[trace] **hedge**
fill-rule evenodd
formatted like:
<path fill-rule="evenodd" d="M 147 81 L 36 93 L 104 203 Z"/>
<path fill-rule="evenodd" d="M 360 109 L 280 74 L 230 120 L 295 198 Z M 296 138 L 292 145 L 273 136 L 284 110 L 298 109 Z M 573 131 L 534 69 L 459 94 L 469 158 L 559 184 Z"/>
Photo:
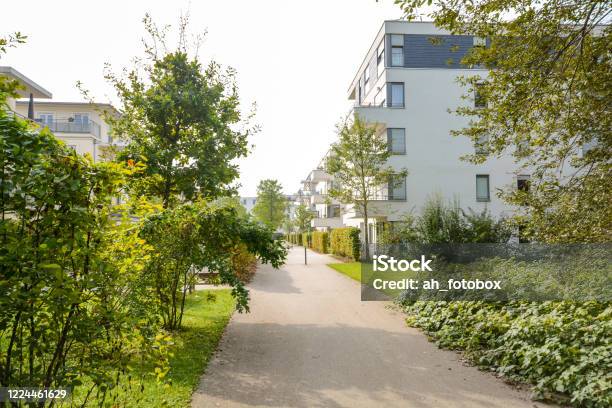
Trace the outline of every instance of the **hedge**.
<path fill-rule="evenodd" d="M 312 234 L 312 249 L 322 253 L 328 253 L 329 247 L 329 232 L 315 231 Z"/>
<path fill-rule="evenodd" d="M 346 227 L 342 228 L 337 228 L 332 230 L 330 236 L 330 252 L 333 254 L 344 257 L 349 257 L 356 261 L 360 260 L 360 249 L 361 245 L 359 236 L 360 232 L 358 228 L 352 227 Z"/>
<path fill-rule="evenodd" d="M 300 233 L 294 233 L 296 232 L 287 234 L 286 233 L 286 237 L 285 237 L 288 242 L 292 244 L 301 246 L 302 244 L 302 234 Z"/>
<path fill-rule="evenodd" d="M 312 234 L 309 232 L 303 232 L 301 235 L 301 245 L 310 248 L 312 248 Z"/>

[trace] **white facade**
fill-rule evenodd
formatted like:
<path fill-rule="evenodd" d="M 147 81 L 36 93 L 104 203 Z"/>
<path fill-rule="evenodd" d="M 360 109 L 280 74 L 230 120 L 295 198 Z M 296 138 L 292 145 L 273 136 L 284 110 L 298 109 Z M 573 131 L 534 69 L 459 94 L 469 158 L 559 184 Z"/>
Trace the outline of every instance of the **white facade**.
<path fill-rule="evenodd" d="M 257 199 L 257 197 L 240 197 L 240 202 L 249 214 L 252 213 L 253 207 L 255 206 Z"/>
<path fill-rule="evenodd" d="M 52 94 L 32 80 L 11 67 L 2 66 L 0 70 L 0 75 L 4 76 L 19 83 L 21 87 L 17 92 L 19 97 L 29 99 L 14 100 L 8 99 L 8 108 L 19 115 L 50 129 L 53 134 L 67 145 L 75 149 L 77 153 L 91 156 L 96 161 L 112 158 L 109 146 L 120 144 L 117 140 L 113 140 L 110 127 L 104 119 L 104 115 L 118 116 L 120 113 L 110 104 L 50 101 Z"/>
<path fill-rule="evenodd" d="M 75 149 L 77 153 L 90 155 L 96 162 L 108 158 L 108 147 L 114 144 L 110 127 L 104 119 L 103 114 L 120 115 L 112 105 L 105 104 L 71 102 L 34 101 L 34 121 L 49 128 L 53 134 L 69 146 Z M 29 101 L 18 100 L 16 104 L 16 113 L 27 117 Z"/>
<path fill-rule="evenodd" d="M 497 196 L 498 190 L 516 188 L 517 179 L 527 176 L 514 172 L 518 167 L 510 156 L 488 160 L 478 166 L 462 160 L 462 156 L 475 153 L 475 145 L 467 137 L 453 137 L 450 132 L 468 126 L 468 119 L 449 112 L 460 106 L 475 103 L 473 96 L 465 99 L 466 89 L 456 82 L 458 76 L 472 75 L 487 76 L 487 70 L 463 67 L 456 63 L 452 67 L 442 64 L 431 55 L 444 53 L 426 44 L 423 39 L 438 36 L 449 44 L 462 43 L 464 48 L 482 44 L 482 40 L 470 37 L 454 37 L 438 29 L 431 23 L 396 21 L 385 21 L 382 26 L 349 88 L 348 97 L 356 103 L 352 112 L 368 122 L 376 125 L 382 137 L 387 139 L 393 147 L 394 153 L 388 163 L 397 170 L 405 169 L 409 172 L 404 184 L 399 183 L 391 189 L 383 185 L 369 208 L 371 241 L 376 242 L 376 223 L 400 221 L 406 213 L 419 213 L 430 196 L 439 195 L 446 200 L 458 200 L 461 208 L 481 211 L 486 208 L 495 217 L 508 215 L 513 209 Z M 341 224 L 365 229 L 363 217 L 350 205 L 343 205 Z"/>
<path fill-rule="evenodd" d="M 302 181 L 301 202 L 313 213 L 314 217 L 311 221 L 311 226 L 314 230 L 325 231 L 343 226 L 341 215 L 341 206 L 339 202 L 330 198 L 329 194 L 333 181 L 332 177 L 319 167 L 311 171 L 304 181 Z"/>

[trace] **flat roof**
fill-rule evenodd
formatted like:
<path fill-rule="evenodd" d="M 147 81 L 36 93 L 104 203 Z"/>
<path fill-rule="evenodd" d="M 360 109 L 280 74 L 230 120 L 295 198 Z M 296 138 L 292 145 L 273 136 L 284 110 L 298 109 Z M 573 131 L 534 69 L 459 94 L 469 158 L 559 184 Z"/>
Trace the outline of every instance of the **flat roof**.
<path fill-rule="evenodd" d="M 27 97 L 31 94 L 36 98 L 44 98 L 51 99 L 53 94 L 41 86 L 12 67 L 8 66 L 0 66 L 0 74 L 8 77 L 18 81 L 26 88 L 24 89 L 18 89 L 17 92 L 21 97 Z"/>
<path fill-rule="evenodd" d="M 50 106 L 54 105 L 61 106 L 91 106 L 101 108 L 105 108 L 113 112 L 117 116 L 121 115 L 118 109 L 113 106 L 112 104 L 108 103 L 84 102 L 57 101 L 56 101 L 35 101 L 34 104 L 37 105 L 43 105 Z M 17 100 L 16 104 L 22 105 L 26 105 L 30 102 L 27 100 Z"/>

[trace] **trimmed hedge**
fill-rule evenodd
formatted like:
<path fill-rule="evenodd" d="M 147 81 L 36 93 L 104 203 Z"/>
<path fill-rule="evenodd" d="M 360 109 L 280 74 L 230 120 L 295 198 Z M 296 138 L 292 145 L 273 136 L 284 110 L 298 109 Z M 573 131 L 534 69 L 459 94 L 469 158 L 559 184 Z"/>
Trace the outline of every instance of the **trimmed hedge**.
<path fill-rule="evenodd" d="M 314 231 L 312 234 L 312 249 L 319 252 L 324 253 L 328 253 L 329 247 L 329 232 Z"/>
<path fill-rule="evenodd" d="M 297 245 L 302 245 L 302 234 L 300 233 L 290 233 L 286 235 L 286 240 L 292 244 Z"/>
<path fill-rule="evenodd" d="M 309 232 L 303 232 L 301 235 L 302 244 L 300 245 L 310 248 L 312 248 L 312 234 Z"/>
<path fill-rule="evenodd" d="M 358 228 L 352 227 L 346 227 L 344 228 L 337 228 L 332 230 L 330 236 L 330 252 L 333 254 L 344 257 L 349 257 L 358 262 L 360 258 L 360 251 L 361 245 L 359 236 L 360 232 Z"/>

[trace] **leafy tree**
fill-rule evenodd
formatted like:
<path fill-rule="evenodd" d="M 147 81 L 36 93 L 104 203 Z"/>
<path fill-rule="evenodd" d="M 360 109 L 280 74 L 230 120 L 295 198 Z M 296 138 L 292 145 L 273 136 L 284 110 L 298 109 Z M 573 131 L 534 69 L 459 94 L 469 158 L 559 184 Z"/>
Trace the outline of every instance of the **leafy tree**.
<path fill-rule="evenodd" d="M 331 146 L 330 153 L 325 165 L 327 173 L 334 177 L 335 183 L 328 193 L 331 197 L 345 203 L 354 205 L 364 218 L 365 258 L 369 259 L 369 237 L 368 226 L 370 204 L 372 200 L 388 197 L 379 197 L 385 186 L 392 188 L 398 183 L 403 183 L 407 173 L 405 170 L 395 170 L 389 166 L 387 162 L 391 154 L 388 148 L 386 138 L 382 137 L 377 133 L 375 125 L 369 124 L 356 115 L 354 120 L 345 122 L 339 126 L 338 141 Z"/>
<path fill-rule="evenodd" d="M 277 180 L 270 179 L 266 179 L 259 182 L 257 189 L 257 201 L 252 211 L 254 215 L 255 219 L 274 230 L 278 229 L 282 224 L 285 218 L 287 209 L 287 200 L 282 191 L 282 187 Z"/>
<path fill-rule="evenodd" d="M 156 334 L 156 317 L 148 305 L 148 296 L 140 290 L 137 279 L 150 249 L 134 234 L 131 223 L 116 218 L 117 210 L 111 207 L 113 197 L 117 195 L 125 176 L 125 169 L 114 163 L 93 163 L 89 158 L 79 155 L 58 140 L 46 129 L 33 129 L 31 124 L 0 110 L 0 261 L 0 385 L 4 387 L 28 385 L 38 387 L 76 386 L 86 381 L 102 401 L 116 382 L 116 375 L 126 371 L 136 353 L 141 353 L 141 363 L 160 357 L 153 347 Z"/>
<path fill-rule="evenodd" d="M 301 204 L 296 207 L 295 212 L 295 224 L 299 232 L 303 232 L 309 230 L 311 226 L 311 221 L 314 217 L 313 213 L 303 204 Z"/>
<path fill-rule="evenodd" d="M 264 263 L 270 262 L 275 267 L 280 266 L 286 255 L 286 251 L 280 240 L 274 240 L 269 230 L 245 217 L 238 216 L 235 208 L 229 203 L 208 203 L 201 200 L 193 203 L 185 204 L 149 216 L 144 222 L 140 235 L 154 250 L 146 269 L 145 279 L 151 282 L 156 294 L 158 309 L 163 317 L 164 327 L 172 331 L 181 327 L 185 301 L 189 288 L 191 277 L 198 269 L 206 268 L 210 271 L 219 273 L 221 283 L 227 283 L 233 287 L 232 294 L 237 298 L 237 307 L 239 311 L 248 310 L 248 293 L 243 283 L 235 274 L 234 265 L 236 249 L 239 245 L 249 253 L 255 255 Z"/>
<path fill-rule="evenodd" d="M 123 115 L 119 118 L 108 117 L 116 134 L 125 135 L 128 144 L 119 157 L 120 161 L 128 159 L 146 164 L 136 175 L 132 187 L 135 193 L 160 198 L 164 208 L 168 208 L 183 200 L 195 200 L 202 197 L 213 198 L 231 192 L 230 184 L 238 177 L 238 168 L 234 160 L 247 155 L 247 137 L 256 129 L 236 130 L 240 125 L 244 126 L 239 108 L 239 100 L 234 71 L 230 69 L 223 70 L 214 60 L 204 67 L 197 56 L 188 52 L 186 19 L 181 19 L 178 47 L 169 52 L 164 30 L 160 30 L 147 15 L 143 21 L 151 40 L 145 41 L 145 58 L 124 76 L 119 76 L 110 72 L 105 76 L 115 88 L 123 106 Z"/>
<path fill-rule="evenodd" d="M 490 158 L 510 153 L 531 177 L 529 191 L 509 191 L 504 195 L 508 201 L 523 207 L 522 221 L 526 222 L 528 232 L 537 240 L 552 242 L 570 242 L 609 241 L 612 229 L 612 208 L 609 204 L 612 187 L 612 116 L 610 108 L 612 75 L 610 45 L 612 41 L 612 4 L 596 0 L 543 1 L 521 0 L 486 0 L 475 2 L 456 0 L 396 0 L 406 12 L 409 19 L 417 17 L 421 7 L 433 3 L 433 10 L 429 15 L 437 26 L 456 34 L 474 35 L 488 40 L 487 46 L 476 46 L 462 60 L 463 65 L 488 67 L 488 76 L 472 75 L 461 77 L 460 82 L 467 87 L 469 95 L 478 95 L 478 107 L 464 106 L 457 109 L 456 113 L 471 119 L 468 126 L 453 133 L 473 139 L 487 154 L 476 154 L 465 158 L 475 163 L 481 163 Z"/>

